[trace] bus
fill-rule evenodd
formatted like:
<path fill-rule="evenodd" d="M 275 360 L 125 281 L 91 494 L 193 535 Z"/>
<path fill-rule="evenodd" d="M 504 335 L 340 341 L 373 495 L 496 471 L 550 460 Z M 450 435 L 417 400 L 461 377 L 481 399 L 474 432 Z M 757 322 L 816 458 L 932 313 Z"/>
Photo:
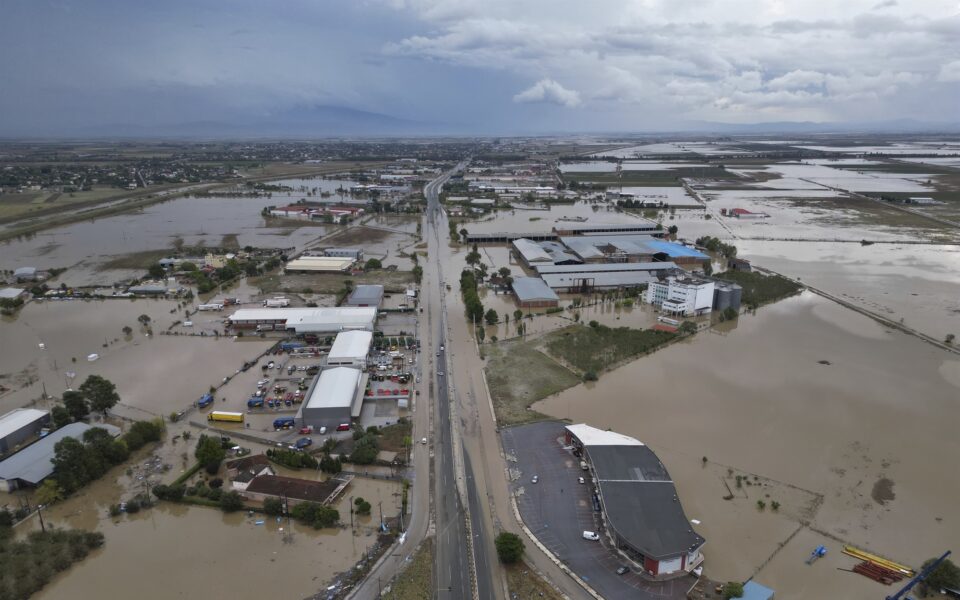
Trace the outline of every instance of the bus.
<path fill-rule="evenodd" d="M 213 411 L 208 414 L 208 420 L 211 421 L 238 422 L 244 422 L 244 413 L 240 412 L 218 411 Z"/>

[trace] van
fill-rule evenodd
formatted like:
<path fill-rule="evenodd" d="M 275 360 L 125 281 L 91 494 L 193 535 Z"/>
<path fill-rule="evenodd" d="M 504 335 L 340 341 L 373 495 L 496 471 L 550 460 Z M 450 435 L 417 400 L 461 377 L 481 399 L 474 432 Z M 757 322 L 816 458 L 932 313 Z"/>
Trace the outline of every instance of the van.
<path fill-rule="evenodd" d="M 344 423 L 337 426 L 336 431 L 341 432 L 350 430 L 350 424 L 346 423 Z"/>
<path fill-rule="evenodd" d="M 588 531 L 583 531 L 582 536 L 584 539 L 592 541 L 599 541 L 599 536 L 596 532 Z"/>
<path fill-rule="evenodd" d="M 581 460 L 580 463 L 580 468 L 585 471 L 588 470 L 588 465 L 585 461 Z"/>
<path fill-rule="evenodd" d="M 284 418 L 278 418 L 273 421 L 273 426 L 275 430 L 284 429 L 293 427 L 295 423 L 295 419 L 290 417 Z"/>

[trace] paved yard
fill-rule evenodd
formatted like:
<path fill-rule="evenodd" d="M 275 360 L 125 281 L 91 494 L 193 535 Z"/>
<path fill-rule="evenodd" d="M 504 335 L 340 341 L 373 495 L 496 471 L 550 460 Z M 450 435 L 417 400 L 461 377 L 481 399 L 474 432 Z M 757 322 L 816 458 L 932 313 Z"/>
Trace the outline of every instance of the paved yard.
<path fill-rule="evenodd" d="M 632 572 L 619 577 L 615 571 L 623 562 L 601 543 L 583 539 L 582 531 L 600 531 L 599 513 L 594 512 L 591 497 L 592 486 L 588 473 L 579 469 L 579 460 L 562 447 L 563 425 L 558 422 L 541 422 L 502 429 L 504 451 L 518 460 L 509 463 L 514 477 L 511 487 L 516 496 L 522 518 L 534 535 L 574 572 L 607 600 L 666 599 L 682 599 L 695 580 L 690 576 L 665 582 L 651 582 Z M 534 474 L 540 477 L 537 484 L 530 483 Z M 577 483 L 580 476 L 587 478 L 585 484 Z"/>

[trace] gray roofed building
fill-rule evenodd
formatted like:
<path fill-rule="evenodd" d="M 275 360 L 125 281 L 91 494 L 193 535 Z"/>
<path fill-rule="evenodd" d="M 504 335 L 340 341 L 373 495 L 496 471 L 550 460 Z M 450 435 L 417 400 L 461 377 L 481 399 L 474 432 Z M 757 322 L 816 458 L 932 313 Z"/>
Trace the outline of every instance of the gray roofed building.
<path fill-rule="evenodd" d="M 20 288 L 7 287 L 7 288 L 0 289 L 0 299 L 14 300 L 25 294 L 25 290 Z"/>
<path fill-rule="evenodd" d="M 653 451 L 637 440 L 617 433 L 605 431 L 583 424 L 566 426 L 566 440 L 586 460 L 599 492 L 603 518 L 617 550 L 627 558 L 642 566 L 647 573 L 655 577 L 668 577 L 685 574 L 703 562 L 700 549 L 706 541 L 694 531 L 682 508 L 669 473 Z"/>
<path fill-rule="evenodd" d="M 356 286 L 344 304 L 345 306 L 362 307 L 371 307 L 378 308 L 382 301 L 384 293 L 384 286 L 373 284 L 362 284 Z"/>
<path fill-rule="evenodd" d="M 536 270 L 541 276 L 545 274 L 600 273 L 645 271 L 652 272 L 673 270 L 678 268 L 674 262 L 659 262 L 623 263 L 597 264 L 571 265 L 538 265 Z"/>
<path fill-rule="evenodd" d="M 14 270 L 14 276 L 18 281 L 31 280 L 35 280 L 37 277 L 37 269 L 34 267 L 21 267 Z"/>
<path fill-rule="evenodd" d="M 627 271 L 623 272 L 610 272 L 555 274 L 544 274 L 540 276 L 549 287 L 562 293 L 588 293 L 593 291 L 612 290 L 626 288 L 634 288 L 649 284 L 657 279 L 656 275 L 648 271 Z"/>
<path fill-rule="evenodd" d="M 85 432 L 96 427 L 105 429 L 114 437 L 120 436 L 120 429 L 114 426 L 106 424 L 89 425 L 84 423 L 71 423 L 53 432 L 15 454 L 0 462 L 0 490 L 11 491 L 25 485 L 36 486 L 52 474 L 54 469 L 52 461 L 55 454 L 55 445 L 64 438 L 71 437 L 81 440 Z"/>
<path fill-rule="evenodd" d="M 513 248 L 519 257 L 526 266 L 531 268 L 535 265 L 544 263 L 553 264 L 553 260 L 549 253 L 542 248 L 539 244 L 529 239 L 523 238 L 512 241 Z"/>
<path fill-rule="evenodd" d="M 555 241 L 543 241 L 538 243 L 551 257 L 555 265 L 581 264 L 583 261 L 573 253 L 569 252 L 563 244 Z"/>
<path fill-rule="evenodd" d="M 518 306 L 530 308 L 543 307 L 554 307 L 558 305 L 560 299 L 557 295 L 542 279 L 533 277 L 518 277 L 513 280 L 512 287 Z"/>

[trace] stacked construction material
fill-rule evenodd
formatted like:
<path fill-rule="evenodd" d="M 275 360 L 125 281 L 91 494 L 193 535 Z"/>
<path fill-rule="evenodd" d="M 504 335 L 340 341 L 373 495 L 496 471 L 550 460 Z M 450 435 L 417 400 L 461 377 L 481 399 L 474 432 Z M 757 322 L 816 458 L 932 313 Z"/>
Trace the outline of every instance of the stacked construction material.
<path fill-rule="evenodd" d="M 881 583 L 885 585 L 890 585 L 903 579 L 904 575 L 898 572 L 868 561 L 864 561 L 853 567 L 853 572 L 857 573 Z"/>

